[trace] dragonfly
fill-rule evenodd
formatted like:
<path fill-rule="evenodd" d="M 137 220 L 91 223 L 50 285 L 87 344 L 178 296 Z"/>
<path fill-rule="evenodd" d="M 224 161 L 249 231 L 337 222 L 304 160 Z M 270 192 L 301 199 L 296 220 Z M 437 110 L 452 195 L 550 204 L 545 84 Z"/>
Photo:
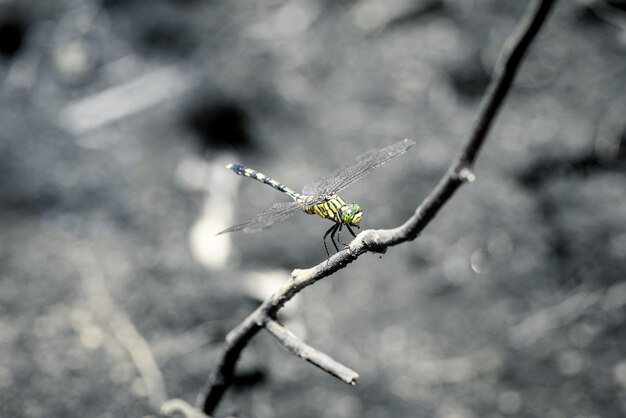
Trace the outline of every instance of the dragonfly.
<path fill-rule="evenodd" d="M 405 139 L 381 149 L 372 149 L 357 157 L 356 160 L 305 186 L 300 193 L 271 178 L 260 172 L 236 163 L 229 163 L 226 167 L 236 174 L 254 179 L 271 187 L 289 196 L 292 200 L 288 202 L 281 202 L 274 205 L 244 222 L 221 231 L 218 235 L 235 231 L 256 232 L 270 227 L 275 223 L 284 221 L 296 213 L 302 211 L 310 215 L 317 215 L 334 223 L 326 232 L 323 237 L 324 246 L 329 259 L 330 253 L 327 243 L 327 238 L 330 234 L 330 239 L 336 251 L 339 252 L 337 241 L 345 247 L 349 247 L 341 240 L 340 233 L 344 226 L 356 238 L 353 227 L 358 229 L 363 216 L 363 209 L 356 203 L 347 204 L 337 193 L 348 187 L 388 161 L 403 154 L 416 144 L 413 140 Z"/>

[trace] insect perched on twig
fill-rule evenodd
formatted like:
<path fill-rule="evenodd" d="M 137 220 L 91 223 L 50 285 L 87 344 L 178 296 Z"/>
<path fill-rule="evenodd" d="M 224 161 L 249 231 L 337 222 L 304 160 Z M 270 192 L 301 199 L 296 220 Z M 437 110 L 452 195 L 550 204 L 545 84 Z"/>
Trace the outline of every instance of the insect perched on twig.
<path fill-rule="evenodd" d="M 303 211 L 308 214 L 314 214 L 334 222 L 333 226 L 328 229 L 324 235 L 323 240 L 327 255 L 331 257 L 325 240 L 329 236 L 335 248 L 339 252 L 335 236 L 340 244 L 347 246 L 340 238 L 339 234 L 344 226 L 348 229 L 352 236 L 356 237 L 352 227 L 359 228 L 363 213 L 361 206 L 355 203 L 347 204 L 337 193 L 360 179 L 388 161 L 404 153 L 416 143 L 411 140 L 405 139 L 382 149 L 373 149 L 359 156 L 355 161 L 304 187 L 302 193 L 298 193 L 275 180 L 257 171 L 238 164 L 230 164 L 226 166 L 236 174 L 252 178 L 288 195 L 294 201 L 278 203 L 248 220 L 242 223 L 223 230 L 219 234 L 242 230 L 246 232 L 255 232 L 269 227 L 275 223 L 285 220 L 297 211 Z"/>

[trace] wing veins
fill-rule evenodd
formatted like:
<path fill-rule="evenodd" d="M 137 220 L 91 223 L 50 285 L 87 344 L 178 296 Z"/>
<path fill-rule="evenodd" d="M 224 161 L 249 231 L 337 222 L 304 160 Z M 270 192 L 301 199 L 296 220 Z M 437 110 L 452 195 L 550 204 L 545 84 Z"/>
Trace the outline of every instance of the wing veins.
<path fill-rule="evenodd" d="M 303 194 L 308 195 L 325 195 L 337 193 L 360 179 L 382 165 L 387 161 L 403 154 L 416 143 L 411 140 L 406 139 L 381 149 L 376 149 L 370 150 L 362 154 L 352 163 L 344 166 L 336 170 L 330 174 L 315 181 L 303 188 Z"/>
<path fill-rule="evenodd" d="M 283 202 L 275 204 L 266 210 L 258 214 L 244 222 L 226 229 L 218 233 L 217 235 L 241 230 L 244 232 L 256 232 L 268 228 L 277 222 L 281 222 L 293 215 L 296 211 L 300 210 L 300 205 L 296 202 Z"/>

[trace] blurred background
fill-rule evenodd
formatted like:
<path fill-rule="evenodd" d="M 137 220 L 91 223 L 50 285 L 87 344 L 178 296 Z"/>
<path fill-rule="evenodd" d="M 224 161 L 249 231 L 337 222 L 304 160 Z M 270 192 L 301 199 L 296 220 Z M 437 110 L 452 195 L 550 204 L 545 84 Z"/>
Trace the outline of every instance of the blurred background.
<path fill-rule="evenodd" d="M 180 397 L 193 403 L 213 365 L 225 335 L 285 280 L 293 268 L 309 267 L 326 259 L 321 238 L 329 222 L 302 214 L 257 235 L 232 234 L 215 238 L 215 233 L 285 199 L 277 191 L 228 172 L 226 162 L 243 162 L 297 189 L 367 150 L 412 137 L 417 146 L 341 194 L 365 208 L 365 228 L 394 227 L 406 219 L 443 174 L 472 122 L 500 50 L 528 4 L 512 0 L 267 0 L 251 1 L 151 0 L 1 0 L 0 13 L 0 417 L 154 417 L 165 397 Z M 283 320 L 299 336 L 361 374 L 356 387 L 347 386 L 287 352 L 263 332 L 243 352 L 237 384 L 227 395 L 219 411 L 254 417 L 588 417 L 620 417 L 626 415 L 626 79 L 626 3 L 618 0 L 560 1 L 530 51 L 477 163 L 477 181 L 461 189 L 417 241 L 396 247 L 383 256 L 369 255 L 302 293 L 285 308 Z"/>

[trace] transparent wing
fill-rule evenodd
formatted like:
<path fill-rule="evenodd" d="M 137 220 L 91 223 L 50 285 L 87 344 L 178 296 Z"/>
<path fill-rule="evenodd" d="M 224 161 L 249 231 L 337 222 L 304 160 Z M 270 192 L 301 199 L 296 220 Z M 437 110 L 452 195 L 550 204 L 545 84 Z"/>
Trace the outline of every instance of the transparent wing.
<path fill-rule="evenodd" d="M 305 186 L 302 192 L 305 195 L 325 195 L 337 193 L 363 177 L 389 160 L 403 154 L 416 143 L 413 140 L 405 139 L 396 143 L 384 148 L 371 150 L 357 157 L 356 161 L 340 168 L 332 173 Z"/>
<path fill-rule="evenodd" d="M 268 209 L 260 213 L 248 220 L 240 224 L 228 228 L 218 233 L 217 235 L 242 230 L 245 232 L 256 232 L 270 227 L 275 223 L 283 221 L 290 217 L 293 214 L 301 209 L 298 203 L 294 202 L 284 202 L 275 204 Z"/>

